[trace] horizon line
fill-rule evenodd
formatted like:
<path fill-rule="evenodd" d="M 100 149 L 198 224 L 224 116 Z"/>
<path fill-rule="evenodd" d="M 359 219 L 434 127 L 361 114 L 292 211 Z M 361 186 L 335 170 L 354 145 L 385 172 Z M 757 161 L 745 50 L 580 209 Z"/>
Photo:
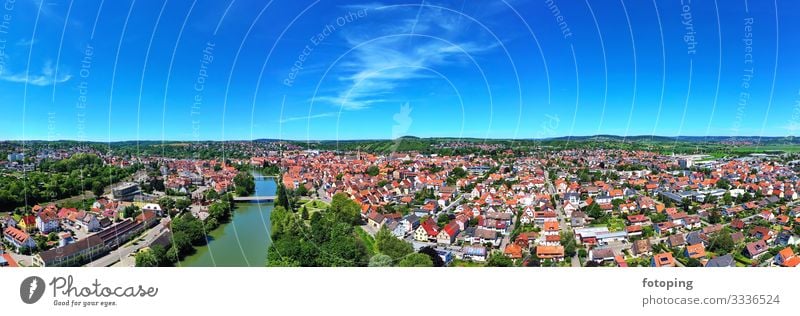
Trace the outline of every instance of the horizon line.
<path fill-rule="evenodd" d="M 171 139 L 167 140 L 142 139 L 142 140 L 129 139 L 123 140 L 88 140 L 66 139 L 51 140 L 37 139 L 10 139 L 0 140 L 0 142 L 43 142 L 47 143 L 66 142 L 91 143 L 110 143 L 133 142 L 153 142 L 170 143 L 179 142 L 196 143 L 219 142 L 246 142 L 269 141 L 300 142 L 330 142 L 353 141 L 393 141 L 404 138 L 427 139 L 452 139 L 496 141 L 525 141 L 548 140 L 568 138 L 590 138 L 594 137 L 637 138 L 649 137 L 670 138 L 676 139 L 685 138 L 726 138 L 735 139 L 739 138 L 744 139 L 755 138 L 764 139 L 787 138 L 795 138 L 791 135 L 785 136 L 761 136 L 749 135 L 741 136 L 719 135 L 708 136 L 686 135 L 675 136 L 655 135 L 632 135 L 626 136 L 610 134 L 595 134 L 593 135 L 556 136 L 541 138 L 505 138 L 501 137 L 495 138 L 443 136 L 428 136 L 424 137 L 418 136 L 408 135 L 395 138 L 364 138 L 342 139 L 295 139 L 267 138 L 243 139 L 215 140 L 208 139 L 204 140 Z"/>

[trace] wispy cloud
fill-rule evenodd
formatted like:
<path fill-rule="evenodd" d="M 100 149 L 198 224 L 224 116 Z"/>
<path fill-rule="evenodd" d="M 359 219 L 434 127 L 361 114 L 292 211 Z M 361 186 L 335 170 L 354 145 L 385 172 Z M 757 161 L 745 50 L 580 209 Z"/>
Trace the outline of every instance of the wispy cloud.
<path fill-rule="evenodd" d="M 335 115 L 338 113 L 332 112 L 327 112 L 329 113 L 324 113 L 307 116 L 299 116 L 283 118 L 284 119 L 279 120 L 279 123 L 285 123 L 294 121 L 305 120 L 312 120 L 318 118 L 330 117 Z"/>
<path fill-rule="evenodd" d="M 29 39 L 21 39 L 15 43 L 16 46 L 27 47 L 25 46 L 30 46 L 38 42 L 37 40 Z"/>
<path fill-rule="evenodd" d="M 480 53 L 495 48 L 496 43 L 485 44 L 478 42 L 476 34 L 463 34 L 462 23 L 468 23 L 455 13 L 427 6 L 420 9 L 416 6 L 380 8 L 374 4 L 370 4 L 370 22 L 349 26 L 341 32 L 347 45 L 353 49 L 339 66 L 336 80 L 341 84 L 335 93 L 316 97 L 315 101 L 324 102 L 346 110 L 361 110 L 379 103 L 399 101 L 390 99 L 391 94 L 402 85 L 412 80 L 435 77 L 433 70 L 440 71 L 435 68 L 456 64 L 468 60 L 468 55 Z M 383 13 L 392 18 L 382 18 Z"/>
<path fill-rule="evenodd" d="M 46 86 L 65 82 L 71 79 L 71 74 L 56 74 L 52 67 L 52 63 L 47 61 L 39 73 L 34 73 L 30 72 L 26 73 L 10 73 L 6 71 L 0 74 L 0 80 L 17 83 L 25 83 L 37 86 Z"/>

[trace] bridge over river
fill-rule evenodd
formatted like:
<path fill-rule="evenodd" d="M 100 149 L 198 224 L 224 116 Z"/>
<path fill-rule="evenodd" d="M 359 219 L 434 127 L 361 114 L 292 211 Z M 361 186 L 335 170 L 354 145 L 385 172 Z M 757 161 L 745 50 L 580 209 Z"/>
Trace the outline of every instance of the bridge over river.
<path fill-rule="evenodd" d="M 239 202 L 260 203 L 269 203 L 273 202 L 276 198 L 276 196 L 272 195 L 268 196 L 254 196 L 236 197 L 235 196 L 234 201 Z"/>

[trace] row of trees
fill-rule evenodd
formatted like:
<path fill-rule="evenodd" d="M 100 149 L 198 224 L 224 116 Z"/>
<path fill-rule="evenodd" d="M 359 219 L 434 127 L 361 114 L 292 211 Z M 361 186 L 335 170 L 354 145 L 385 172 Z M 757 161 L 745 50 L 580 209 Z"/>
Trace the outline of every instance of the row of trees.
<path fill-rule="evenodd" d="M 139 169 L 139 165 L 123 168 L 104 164 L 103 160 L 93 154 L 76 154 L 69 158 L 56 161 L 44 160 L 40 163 L 36 171 L 28 172 L 24 177 L 8 176 L 0 176 L 0 208 L 15 208 L 20 206 L 53 201 L 83 194 L 85 190 L 90 190 L 97 196 L 104 194 L 104 188 L 129 176 Z"/>
<path fill-rule="evenodd" d="M 217 228 L 220 224 L 228 222 L 233 217 L 234 204 L 233 195 L 226 194 L 208 207 L 209 216 L 203 221 L 188 213 L 173 217 L 171 225 L 172 233 L 172 244 L 165 248 L 158 245 L 154 246 L 148 251 L 142 251 L 136 254 L 136 266 L 172 266 L 187 256 L 195 252 L 195 247 L 207 244 L 207 233 Z M 168 210 L 173 208 L 182 210 L 189 206 L 184 206 L 186 199 L 173 200 L 168 198 L 162 198 L 164 202 L 163 207 Z"/>

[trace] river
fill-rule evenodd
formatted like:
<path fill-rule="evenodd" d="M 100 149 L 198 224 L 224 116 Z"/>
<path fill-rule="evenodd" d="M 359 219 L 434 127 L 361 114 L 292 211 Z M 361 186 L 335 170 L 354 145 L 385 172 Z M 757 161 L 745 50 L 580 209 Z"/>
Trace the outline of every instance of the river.
<path fill-rule="evenodd" d="M 270 214 L 273 208 L 273 203 L 237 203 L 232 221 L 217 228 L 209 234 L 210 240 L 206 246 L 196 247 L 196 253 L 187 257 L 180 262 L 179 266 L 196 267 L 246 267 L 250 266 L 261 267 L 265 266 L 267 255 L 267 249 L 271 242 L 269 234 L 270 222 Z M 277 187 L 273 178 L 258 178 L 260 174 L 254 173 L 256 177 L 256 196 L 275 195 Z"/>

